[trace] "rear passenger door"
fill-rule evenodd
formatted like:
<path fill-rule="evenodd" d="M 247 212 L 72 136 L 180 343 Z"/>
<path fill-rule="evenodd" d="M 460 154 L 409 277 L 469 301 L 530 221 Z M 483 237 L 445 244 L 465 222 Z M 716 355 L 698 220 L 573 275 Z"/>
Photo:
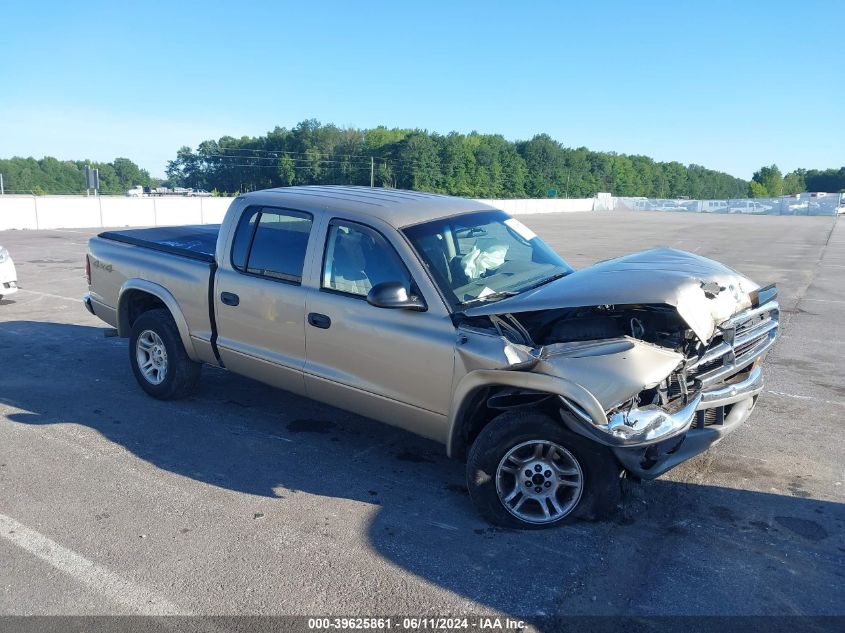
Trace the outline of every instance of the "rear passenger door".
<path fill-rule="evenodd" d="M 215 304 L 218 336 L 217 344 L 225 366 L 235 372 L 296 393 L 305 393 L 303 370 L 305 362 L 305 289 L 301 286 L 305 262 L 311 253 L 310 238 L 314 218 L 310 214 L 298 211 L 268 207 L 249 207 L 243 213 L 236 229 L 228 261 L 220 263 L 215 286 Z"/>

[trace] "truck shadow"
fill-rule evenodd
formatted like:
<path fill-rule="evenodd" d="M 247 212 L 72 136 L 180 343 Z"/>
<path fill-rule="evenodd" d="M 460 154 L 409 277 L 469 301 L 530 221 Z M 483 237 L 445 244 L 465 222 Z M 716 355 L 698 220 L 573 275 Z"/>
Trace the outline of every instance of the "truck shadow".
<path fill-rule="evenodd" d="M 205 368 L 201 393 L 181 402 L 160 402 L 146 396 L 136 384 L 128 365 L 125 339 L 104 339 L 100 328 L 54 323 L 16 321 L 0 323 L 0 354 L 6 367 L 0 388 L 0 401 L 14 409 L 0 423 L 52 426 L 83 425 L 160 469 L 213 486 L 286 504 L 298 493 L 354 500 L 379 507 L 366 527 L 366 540 L 382 557 L 423 581 L 505 615 L 536 618 L 546 614 L 706 614 L 761 613 L 824 614 L 843 612 L 837 591 L 845 571 L 845 505 L 810 499 L 798 482 L 758 482 L 781 487 L 775 494 L 661 480 L 632 487 L 616 520 L 598 523 L 576 523 L 557 530 L 522 532 L 493 528 L 476 516 L 463 484 L 463 464 L 446 459 L 442 446 L 372 421 L 217 370 Z"/>

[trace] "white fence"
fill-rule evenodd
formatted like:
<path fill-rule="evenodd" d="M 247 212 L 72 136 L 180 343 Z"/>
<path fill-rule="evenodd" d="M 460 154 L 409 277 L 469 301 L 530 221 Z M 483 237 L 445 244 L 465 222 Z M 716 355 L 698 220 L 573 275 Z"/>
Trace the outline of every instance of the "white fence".
<path fill-rule="evenodd" d="M 500 200 L 482 199 L 478 201 L 502 210 L 512 215 L 572 212 L 583 212 L 597 210 L 603 210 L 596 207 L 597 200 L 593 198 L 586 199 L 514 199 Z"/>
<path fill-rule="evenodd" d="M 150 226 L 217 223 L 221 222 L 233 198 L 211 197 L 165 197 L 133 198 L 117 196 L 24 196 L 5 195 L 0 198 L 0 230 L 23 229 L 88 228 L 103 227 Z"/>
<path fill-rule="evenodd" d="M 213 197 L 164 197 L 132 198 L 120 196 L 28 196 L 0 195 L 0 230 L 155 226 L 220 223 L 233 198 Z M 599 194 L 596 198 L 580 199 L 534 199 L 478 200 L 514 215 L 527 214 L 602 211 L 667 211 L 780 215 L 832 215 L 845 212 L 845 194 L 804 194 L 776 199 L 738 200 L 663 200 L 640 198 L 612 198 L 607 194 Z"/>
<path fill-rule="evenodd" d="M 770 198 L 709 200 L 629 198 L 614 198 L 614 210 L 649 211 L 669 211 L 724 214 L 830 216 L 845 212 L 845 194 L 814 192 L 808 192 L 800 194 Z"/>

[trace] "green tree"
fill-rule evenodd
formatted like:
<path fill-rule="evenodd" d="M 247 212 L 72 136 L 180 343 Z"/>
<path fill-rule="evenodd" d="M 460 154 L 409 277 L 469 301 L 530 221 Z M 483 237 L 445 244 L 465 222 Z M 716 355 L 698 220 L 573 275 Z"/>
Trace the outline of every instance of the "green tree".
<path fill-rule="evenodd" d="M 749 187 L 749 193 L 750 197 L 755 198 L 761 198 L 768 197 L 768 192 L 764 185 L 759 182 L 755 180 L 751 180 Z"/>
<path fill-rule="evenodd" d="M 176 159 L 167 162 L 166 173 L 170 180 L 176 182 L 185 187 L 200 188 L 198 185 L 202 177 L 202 173 L 200 167 L 200 158 L 187 146 L 183 146 L 177 152 Z"/>
<path fill-rule="evenodd" d="M 823 170 L 812 169 L 805 172 L 804 177 L 807 191 L 826 192 L 838 192 L 845 191 L 845 166 L 838 169 L 834 168 Z"/>
<path fill-rule="evenodd" d="M 529 141 L 517 144 L 518 150 L 525 161 L 527 169 L 526 192 L 530 197 L 545 197 L 549 189 L 561 190 L 566 178 L 565 156 L 561 144 L 554 140 L 548 134 L 540 134 L 535 136 Z"/>
<path fill-rule="evenodd" d="M 796 194 L 806 190 L 805 175 L 805 170 L 799 169 L 785 175 L 783 182 L 783 195 L 789 195 Z"/>
<path fill-rule="evenodd" d="M 277 172 L 283 186 L 289 186 L 294 184 L 296 175 L 295 168 L 295 161 L 287 154 L 281 156 L 278 160 Z"/>
<path fill-rule="evenodd" d="M 399 158 L 401 162 L 401 170 L 402 176 L 400 180 L 401 186 L 406 188 L 425 191 L 437 191 L 442 177 L 440 167 L 438 147 L 434 136 L 419 130 L 414 132 L 400 142 Z"/>
<path fill-rule="evenodd" d="M 763 167 L 754 173 L 751 181 L 757 183 L 761 186 L 749 189 L 751 197 L 776 197 L 783 195 L 784 183 L 782 174 L 779 168 L 774 164 L 767 167 Z M 756 194 L 763 192 L 762 196 Z"/>

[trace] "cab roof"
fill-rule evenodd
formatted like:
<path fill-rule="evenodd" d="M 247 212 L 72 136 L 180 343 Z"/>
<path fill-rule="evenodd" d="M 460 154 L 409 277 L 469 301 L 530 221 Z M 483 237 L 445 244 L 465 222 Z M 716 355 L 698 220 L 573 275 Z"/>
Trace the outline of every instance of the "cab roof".
<path fill-rule="evenodd" d="M 398 229 L 411 225 L 469 212 L 489 210 L 494 208 L 474 200 L 437 194 L 397 189 L 326 185 L 322 186 L 297 186 L 276 188 L 242 194 L 238 197 L 250 204 L 263 204 L 286 207 L 307 212 L 340 212 L 346 214 L 378 218 Z"/>

